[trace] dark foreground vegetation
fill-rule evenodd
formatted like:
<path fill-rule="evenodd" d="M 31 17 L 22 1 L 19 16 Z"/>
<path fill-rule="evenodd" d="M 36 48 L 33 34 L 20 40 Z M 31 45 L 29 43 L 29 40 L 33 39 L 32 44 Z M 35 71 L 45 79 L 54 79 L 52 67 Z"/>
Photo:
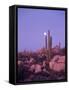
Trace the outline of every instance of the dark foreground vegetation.
<path fill-rule="evenodd" d="M 18 71 L 17 78 L 17 82 L 22 82 L 35 81 L 54 80 L 64 80 L 65 78 L 65 50 L 64 48 L 60 49 L 54 49 L 54 48 L 51 50 L 50 59 L 49 61 L 48 54 L 48 50 L 47 50 L 43 48 L 40 50 L 35 51 L 37 52 L 25 51 L 18 53 L 17 68 L 17 73 Z"/>

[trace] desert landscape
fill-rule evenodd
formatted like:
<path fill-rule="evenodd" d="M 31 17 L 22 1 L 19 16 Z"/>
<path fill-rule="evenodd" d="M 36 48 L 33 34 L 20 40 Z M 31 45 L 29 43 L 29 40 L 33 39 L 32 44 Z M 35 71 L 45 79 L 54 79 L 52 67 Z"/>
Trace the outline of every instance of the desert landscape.
<path fill-rule="evenodd" d="M 43 48 L 34 52 L 25 51 L 18 53 L 18 59 L 17 63 L 18 67 L 18 79 L 17 77 L 18 82 L 32 81 L 36 81 L 49 80 L 61 80 L 65 79 L 65 50 L 64 48 L 60 49 L 56 47 L 51 49 L 51 53 L 50 60 L 48 59 L 49 55 L 48 53 L 49 53 L 47 49 Z"/>
<path fill-rule="evenodd" d="M 25 9 L 19 8 L 18 11 L 18 43 L 17 60 L 16 59 L 17 67 L 17 82 L 21 83 L 21 82 L 38 81 L 47 81 L 51 80 L 52 81 L 57 80 L 57 81 L 61 80 L 65 80 L 65 62 L 66 58 L 65 53 L 66 46 L 65 45 L 65 12 L 63 11 L 60 12 L 59 10 L 47 10 Z"/>

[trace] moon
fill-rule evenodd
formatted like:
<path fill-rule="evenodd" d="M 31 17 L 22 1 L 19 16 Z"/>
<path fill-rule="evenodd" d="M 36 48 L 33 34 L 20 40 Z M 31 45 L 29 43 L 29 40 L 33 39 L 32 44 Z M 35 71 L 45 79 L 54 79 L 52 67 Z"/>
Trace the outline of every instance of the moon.
<path fill-rule="evenodd" d="M 45 31 L 44 33 L 45 37 L 47 34 Z"/>

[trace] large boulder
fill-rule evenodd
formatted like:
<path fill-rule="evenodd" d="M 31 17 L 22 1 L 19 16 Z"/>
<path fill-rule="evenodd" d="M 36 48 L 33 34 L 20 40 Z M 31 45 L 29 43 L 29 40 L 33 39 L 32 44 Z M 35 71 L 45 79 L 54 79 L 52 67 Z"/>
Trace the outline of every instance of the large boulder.
<path fill-rule="evenodd" d="M 37 64 L 33 64 L 31 65 L 29 70 L 32 72 L 34 71 L 34 73 L 38 73 L 42 71 L 41 69 L 41 65 Z"/>
<path fill-rule="evenodd" d="M 55 71 L 58 72 L 66 70 L 65 69 L 65 56 L 61 56 L 58 55 L 54 56 L 54 58 L 50 61 L 49 65 L 50 69 Z"/>

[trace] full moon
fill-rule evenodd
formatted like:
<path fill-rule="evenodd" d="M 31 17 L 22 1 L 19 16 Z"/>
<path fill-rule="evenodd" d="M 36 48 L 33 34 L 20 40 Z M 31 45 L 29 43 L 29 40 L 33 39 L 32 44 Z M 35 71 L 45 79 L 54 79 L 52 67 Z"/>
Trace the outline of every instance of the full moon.
<path fill-rule="evenodd" d="M 44 33 L 45 37 L 47 34 L 45 31 Z"/>

